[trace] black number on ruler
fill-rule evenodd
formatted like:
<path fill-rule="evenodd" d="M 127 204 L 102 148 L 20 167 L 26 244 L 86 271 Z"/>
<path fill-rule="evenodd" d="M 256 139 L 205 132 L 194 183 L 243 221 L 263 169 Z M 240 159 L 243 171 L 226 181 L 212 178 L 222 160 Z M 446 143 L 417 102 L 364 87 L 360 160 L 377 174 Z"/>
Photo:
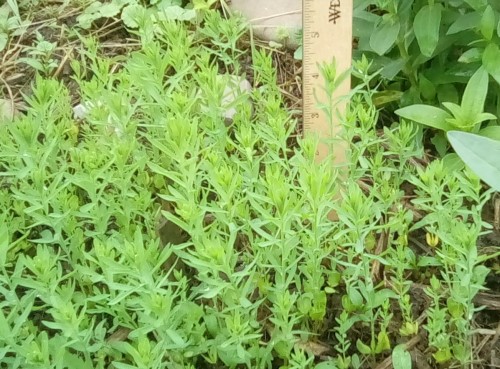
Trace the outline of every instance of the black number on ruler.
<path fill-rule="evenodd" d="M 316 119 L 319 118 L 319 113 L 311 113 L 311 117 L 312 119 Z"/>
<path fill-rule="evenodd" d="M 330 0 L 329 11 L 329 22 L 336 24 L 337 20 L 339 20 L 341 16 L 340 5 L 341 7 L 341 0 Z"/>
<path fill-rule="evenodd" d="M 320 36 L 319 32 L 311 32 L 311 38 L 319 38 Z"/>
<path fill-rule="evenodd" d="M 318 79 L 319 78 L 319 74 L 318 73 L 314 73 L 313 75 L 312 73 L 312 77 L 315 79 Z"/>

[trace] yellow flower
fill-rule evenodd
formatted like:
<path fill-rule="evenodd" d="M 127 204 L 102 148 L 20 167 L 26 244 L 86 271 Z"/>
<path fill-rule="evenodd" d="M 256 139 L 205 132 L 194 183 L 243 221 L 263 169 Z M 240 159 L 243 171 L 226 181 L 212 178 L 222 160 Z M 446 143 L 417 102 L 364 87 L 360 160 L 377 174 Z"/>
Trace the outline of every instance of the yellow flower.
<path fill-rule="evenodd" d="M 439 241 L 439 237 L 435 234 L 427 232 L 426 235 L 426 240 L 427 244 L 431 247 L 435 247 L 438 245 Z"/>

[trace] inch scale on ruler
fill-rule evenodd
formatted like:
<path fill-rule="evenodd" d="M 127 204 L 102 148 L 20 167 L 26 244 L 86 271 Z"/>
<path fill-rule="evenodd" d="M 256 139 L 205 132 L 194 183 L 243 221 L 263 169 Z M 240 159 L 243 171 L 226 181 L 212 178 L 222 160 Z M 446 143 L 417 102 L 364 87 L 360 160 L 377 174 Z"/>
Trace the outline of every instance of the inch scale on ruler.
<path fill-rule="evenodd" d="M 323 111 L 317 107 L 318 101 L 323 103 L 329 100 L 322 89 L 324 82 L 317 64 L 330 63 L 335 59 L 337 67 L 337 76 L 350 68 L 352 55 L 352 32 L 353 0 L 303 0 L 303 128 L 305 134 L 317 134 L 322 140 L 334 137 L 342 129 L 336 114 L 333 118 L 333 128 Z M 346 145 L 335 143 L 333 151 L 335 164 L 342 164 L 345 160 Z M 348 94 L 350 89 L 350 79 L 346 78 L 335 92 L 333 98 L 336 100 Z M 320 161 L 324 160 L 330 153 L 332 146 L 322 141 L 318 148 L 316 159 Z M 341 115 L 345 112 L 346 100 L 344 99 L 336 103 L 336 108 Z"/>

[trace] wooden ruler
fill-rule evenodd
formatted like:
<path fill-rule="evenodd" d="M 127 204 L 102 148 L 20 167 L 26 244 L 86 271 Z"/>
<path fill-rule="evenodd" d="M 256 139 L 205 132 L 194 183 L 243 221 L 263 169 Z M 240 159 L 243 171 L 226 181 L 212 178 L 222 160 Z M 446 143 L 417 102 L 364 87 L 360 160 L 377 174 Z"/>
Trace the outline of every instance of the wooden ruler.
<path fill-rule="evenodd" d="M 342 129 L 336 113 L 333 117 L 333 123 L 318 106 L 318 102 L 326 103 L 330 100 L 323 91 L 324 81 L 317 64 L 336 62 L 338 75 L 348 70 L 351 66 L 352 52 L 352 34 L 353 0 L 303 0 L 303 128 L 305 134 L 317 134 L 321 140 L 333 138 Z M 318 162 L 324 160 L 331 152 L 334 157 L 334 164 L 340 165 L 345 162 L 347 148 L 345 144 L 320 142 L 316 157 Z M 334 94 L 333 98 L 336 102 L 336 108 L 341 115 L 345 114 L 346 99 L 340 99 L 349 94 L 350 86 L 350 78 L 346 78 Z"/>

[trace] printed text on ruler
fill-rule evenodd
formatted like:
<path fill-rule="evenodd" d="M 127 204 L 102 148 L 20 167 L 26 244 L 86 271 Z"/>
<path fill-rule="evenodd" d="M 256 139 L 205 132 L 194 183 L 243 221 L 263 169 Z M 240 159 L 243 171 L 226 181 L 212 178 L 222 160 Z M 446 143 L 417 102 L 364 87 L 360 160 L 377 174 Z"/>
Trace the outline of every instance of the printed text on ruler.
<path fill-rule="evenodd" d="M 330 0 L 329 11 L 329 22 L 336 24 L 337 20 L 339 20 L 341 16 L 341 12 L 340 10 L 341 4 L 341 0 Z"/>

